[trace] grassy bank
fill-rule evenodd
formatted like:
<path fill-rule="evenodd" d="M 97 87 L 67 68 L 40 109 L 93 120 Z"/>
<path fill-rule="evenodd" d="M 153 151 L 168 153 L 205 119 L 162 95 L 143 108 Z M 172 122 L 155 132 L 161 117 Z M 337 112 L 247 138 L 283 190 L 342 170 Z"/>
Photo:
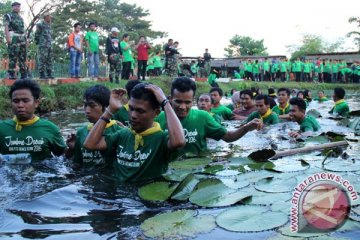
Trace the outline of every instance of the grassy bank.
<path fill-rule="evenodd" d="M 116 84 L 107 82 L 103 83 L 91 82 L 85 82 L 70 84 L 52 85 L 54 86 L 42 85 L 42 98 L 39 112 L 42 113 L 67 109 L 72 109 L 82 105 L 82 97 L 85 89 L 96 84 L 101 84 L 111 88 L 124 87 L 127 81 L 120 81 L 120 84 Z M 349 92 L 360 92 L 360 84 L 324 84 L 304 83 L 288 82 L 284 83 L 276 82 L 241 82 L 219 83 L 220 87 L 226 92 L 228 92 L 232 89 L 236 89 L 239 90 L 253 87 L 260 88 L 265 93 L 270 86 L 276 89 L 283 87 L 301 89 L 309 89 L 313 91 L 320 90 L 324 90 L 329 92 L 336 86 L 341 86 Z M 12 114 L 10 106 L 10 101 L 8 95 L 9 87 L 5 86 L 0 86 L 0 117 L 1 119 L 10 117 Z M 171 81 L 167 78 L 160 78 L 149 81 L 161 87 L 164 91 L 166 95 L 170 95 L 170 89 Z M 207 82 L 197 82 L 197 95 L 209 91 L 211 87 Z"/>

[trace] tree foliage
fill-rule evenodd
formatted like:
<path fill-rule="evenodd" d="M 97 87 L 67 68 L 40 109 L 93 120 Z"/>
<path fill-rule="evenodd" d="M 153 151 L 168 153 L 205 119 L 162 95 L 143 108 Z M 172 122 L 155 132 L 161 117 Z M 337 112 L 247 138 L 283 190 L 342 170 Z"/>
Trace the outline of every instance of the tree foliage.
<path fill-rule="evenodd" d="M 224 48 L 226 57 L 248 56 L 259 55 L 267 55 L 269 54 L 265 51 L 268 49 L 264 46 L 264 40 L 255 40 L 248 36 L 241 36 L 236 34 L 235 36 L 230 39 L 230 43 L 227 48 Z"/>
<path fill-rule="evenodd" d="M 353 31 L 349 32 L 346 36 L 349 37 L 354 37 L 354 42 L 357 46 L 359 51 L 360 51 L 360 31 Z M 349 20 L 348 20 L 350 24 L 354 23 L 358 23 L 358 27 L 360 27 L 360 17 L 350 17 Z"/>
<path fill-rule="evenodd" d="M 302 57 L 308 54 L 326 53 L 335 52 L 342 50 L 342 46 L 344 41 L 343 39 L 339 39 L 335 42 L 331 43 L 324 40 L 321 36 L 309 34 L 306 34 L 301 41 L 301 45 L 291 45 L 287 46 L 288 50 L 291 54 L 291 59 L 295 59 L 299 57 L 301 58 Z"/>

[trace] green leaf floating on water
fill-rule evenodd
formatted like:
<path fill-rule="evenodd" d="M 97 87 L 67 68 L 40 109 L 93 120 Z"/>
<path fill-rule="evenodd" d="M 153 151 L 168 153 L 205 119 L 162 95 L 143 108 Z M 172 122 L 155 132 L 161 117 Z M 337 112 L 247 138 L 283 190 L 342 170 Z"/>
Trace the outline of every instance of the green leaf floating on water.
<path fill-rule="evenodd" d="M 349 172 L 360 171 L 360 160 L 355 160 L 336 158 L 332 158 L 334 159 L 330 159 L 326 160 L 324 166 L 323 164 L 324 169 L 335 172 Z"/>
<path fill-rule="evenodd" d="M 172 194 L 171 199 L 177 200 L 180 201 L 184 201 L 188 199 L 193 190 L 200 180 L 193 174 L 189 174 L 178 186 L 174 192 Z"/>
<path fill-rule="evenodd" d="M 189 200 L 194 204 L 204 207 L 217 207 L 228 206 L 236 203 L 245 198 L 251 196 L 248 191 L 232 189 L 226 186 L 221 180 L 217 179 L 204 179 L 199 182 L 193 192 L 190 196 Z"/>
<path fill-rule="evenodd" d="M 216 219 L 216 223 L 221 227 L 225 229 L 230 231 L 243 232 L 258 232 L 262 231 L 269 230 L 282 226 L 288 222 L 288 218 L 287 214 L 281 212 L 277 212 L 271 211 L 268 207 L 262 206 L 251 206 L 245 205 L 231 208 L 219 214 Z"/>
<path fill-rule="evenodd" d="M 211 162 L 212 161 L 207 158 L 191 158 L 189 159 L 174 161 L 169 164 L 169 168 L 180 170 L 180 169 L 185 170 L 190 170 L 201 169 Z"/>
<path fill-rule="evenodd" d="M 176 188 L 178 184 L 168 183 L 170 182 L 154 182 L 149 184 L 148 184 L 139 188 L 138 193 L 139 196 L 143 199 L 149 201 L 166 201 L 171 195 Z"/>
<path fill-rule="evenodd" d="M 266 178 L 259 181 L 255 184 L 255 188 L 260 191 L 272 193 L 279 193 L 288 192 L 292 191 L 297 184 L 297 182 L 296 178 L 290 178 L 286 179 L 278 178 Z"/>
<path fill-rule="evenodd" d="M 241 201 L 243 203 L 249 205 L 270 205 L 276 202 L 281 201 L 288 201 L 290 200 L 292 196 L 291 192 L 279 193 L 272 193 L 259 191 L 255 189 L 254 189 L 250 192 L 252 196 Z M 286 210 L 289 211 L 290 208 Z"/>
<path fill-rule="evenodd" d="M 183 169 L 178 170 L 172 169 L 168 169 L 168 171 L 162 175 L 164 179 L 168 181 L 172 181 L 181 182 L 186 176 L 192 172 L 191 170 Z"/>
<path fill-rule="evenodd" d="M 155 216 L 144 221 L 140 226 L 145 236 L 152 238 L 161 239 L 181 239 L 186 238 L 193 237 L 200 233 L 206 233 L 212 231 L 216 226 L 214 217 L 210 215 L 204 215 L 196 217 L 197 212 L 193 210 L 180 210 L 175 212 L 163 213 Z"/>
<path fill-rule="evenodd" d="M 308 169 L 310 165 L 305 161 L 300 160 L 300 161 L 289 158 L 283 158 L 281 159 L 275 160 L 272 162 L 276 165 L 275 166 L 272 170 L 279 172 L 291 172 L 302 171 Z"/>
<path fill-rule="evenodd" d="M 320 113 L 319 111 L 318 113 L 318 111 L 314 109 L 310 109 L 306 114 L 311 116 L 315 118 L 321 118 L 322 117 Z"/>

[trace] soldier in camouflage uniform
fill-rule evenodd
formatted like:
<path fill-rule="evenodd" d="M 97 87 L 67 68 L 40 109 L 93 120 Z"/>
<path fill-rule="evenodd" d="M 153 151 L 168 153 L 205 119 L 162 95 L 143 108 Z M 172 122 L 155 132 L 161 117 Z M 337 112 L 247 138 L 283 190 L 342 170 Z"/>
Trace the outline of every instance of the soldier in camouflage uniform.
<path fill-rule="evenodd" d="M 44 20 L 37 24 L 37 26 L 35 34 L 35 42 L 38 46 L 39 66 L 38 68 L 39 70 L 40 79 L 46 79 L 45 72 L 47 73 L 47 77 L 51 79 L 53 79 L 52 72 L 53 64 L 52 66 L 53 61 L 52 56 L 52 39 L 51 18 L 52 18 L 49 12 L 47 12 L 43 14 L 43 19 Z"/>
<path fill-rule="evenodd" d="M 120 40 L 118 37 L 119 32 L 118 28 L 114 27 L 111 29 L 111 33 L 107 39 L 106 44 L 106 52 L 108 56 L 108 61 L 110 66 L 109 77 L 110 82 L 112 82 L 115 80 L 116 83 L 119 83 L 119 77 L 121 72 L 122 66 L 122 51 L 120 45 Z"/>
<path fill-rule="evenodd" d="M 173 77 L 177 76 L 178 72 L 178 64 L 176 54 L 180 54 L 179 53 L 176 48 L 178 44 L 178 42 L 173 43 L 173 39 L 169 39 L 168 43 L 164 46 L 165 56 L 165 72 L 167 76 Z"/>
<path fill-rule="evenodd" d="M 24 22 L 22 18 L 19 14 L 20 10 L 20 3 L 14 2 L 12 5 L 12 12 L 5 15 L 4 18 L 5 33 L 6 39 L 8 45 L 9 65 L 8 73 L 10 79 L 16 79 L 15 72 L 17 61 L 19 62 L 19 66 L 22 80 L 27 77 L 27 73 L 26 58 L 27 54 L 26 50 L 27 46 L 27 41 L 25 33 Z"/>

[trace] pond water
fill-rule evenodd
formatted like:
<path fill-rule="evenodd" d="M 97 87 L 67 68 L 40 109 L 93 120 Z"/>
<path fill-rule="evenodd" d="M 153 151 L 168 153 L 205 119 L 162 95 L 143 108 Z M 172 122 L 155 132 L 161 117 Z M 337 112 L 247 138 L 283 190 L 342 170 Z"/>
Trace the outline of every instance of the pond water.
<path fill-rule="evenodd" d="M 147 239 L 139 226 L 146 220 L 158 214 L 181 209 L 196 209 L 199 216 L 210 215 L 215 216 L 232 207 L 200 207 L 188 201 L 179 202 L 175 201 L 155 202 L 142 200 L 138 195 L 138 189 L 142 184 L 118 184 L 107 178 L 105 174 L 94 174 L 85 176 L 72 170 L 68 161 L 61 157 L 44 161 L 41 165 L 7 165 L 1 162 L 0 169 L 0 239 Z M 253 196 L 250 202 L 237 203 L 236 205 L 264 205 L 270 210 L 280 209 L 289 215 L 291 206 L 290 200 L 293 188 L 301 181 L 312 174 L 329 170 L 322 169 L 323 156 L 316 152 L 288 157 L 274 161 L 278 171 L 255 170 L 249 161 L 244 158 L 256 150 L 272 147 L 281 150 L 323 143 L 326 139 L 322 137 L 303 142 L 298 142 L 284 138 L 291 129 L 299 129 L 296 124 L 287 122 L 256 132 L 249 133 L 239 140 L 231 144 L 209 140 L 210 153 L 207 157 L 213 166 L 224 165 L 221 169 L 201 176 L 216 177 L 227 183 L 235 178 L 249 172 L 260 179 L 242 187 L 239 191 L 251 191 Z M 309 109 L 316 109 L 323 117 L 318 119 L 324 132 L 344 133 L 350 144 L 345 151 L 357 168 L 359 161 L 359 137 L 342 121 L 329 119 L 327 112 L 334 103 L 330 101 L 325 103 L 310 102 Z M 291 237 L 282 235 L 278 228 L 259 232 L 236 232 L 229 231 L 217 226 L 212 231 L 195 235 L 193 239 L 290 239 Z M 45 116 L 59 125 L 65 137 L 86 122 L 83 112 L 79 110 L 74 111 L 54 113 Z M 345 238 L 357 239 L 360 233 L 360 214 L 358 201 L 352 203 L 355 212 L 350 225 L 321 237 Z M 348 168 L 346 172 L 339 169 L 336 173 L 351 181 L 358 193 L 360 190 L 360 170 Z M 352 110 L 360 110 L 359 95 L 350 95 L 347 100 Z M 261 185 L 261 176 L 270 174 L 280 182 L 267 184 Z M 225 122 L 229 129 L 236 127 L 240 122 Z M 328 161 L 339 161 L 343 159 L 330 156 Z M 194 172 L 204 172 L 204 167 Z"/>

